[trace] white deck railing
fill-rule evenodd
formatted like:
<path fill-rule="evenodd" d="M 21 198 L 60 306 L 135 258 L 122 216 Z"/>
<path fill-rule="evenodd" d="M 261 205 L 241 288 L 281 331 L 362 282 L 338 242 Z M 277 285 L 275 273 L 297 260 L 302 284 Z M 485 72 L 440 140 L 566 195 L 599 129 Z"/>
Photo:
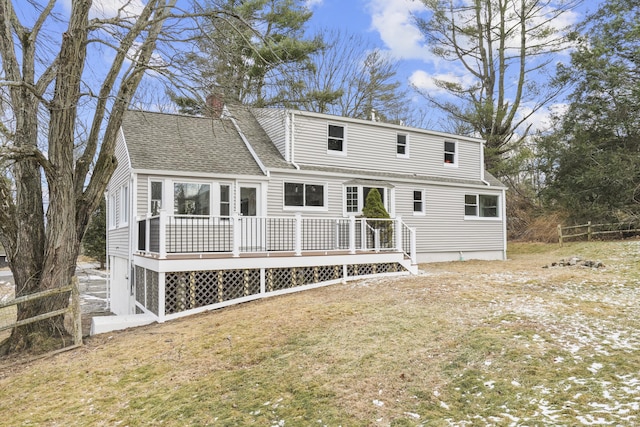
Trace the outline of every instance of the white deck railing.
<path fill-rule="evenodd" d="M 322 252 L 327 253 L 345 251 L 354 254 L 360 251 L 400 251 L 415 262 L 416 246 L 415 231 L 402 222 L 401 218 L 390 219 L 344 218 L 312 218 L 299 215 L 284 217 L 249 217 L 237 216 L 225 217 L 170 215 L 161 212 L 157 215 L 138 219 L 137 236 L 137 252 L 144 255 L 151 255 L 163 259 L 169 254 L 192 254 L 215 253 L 237 257 L 242 254 L 277 253 L 291 253 L 297 256 L 310 252 Z"/>

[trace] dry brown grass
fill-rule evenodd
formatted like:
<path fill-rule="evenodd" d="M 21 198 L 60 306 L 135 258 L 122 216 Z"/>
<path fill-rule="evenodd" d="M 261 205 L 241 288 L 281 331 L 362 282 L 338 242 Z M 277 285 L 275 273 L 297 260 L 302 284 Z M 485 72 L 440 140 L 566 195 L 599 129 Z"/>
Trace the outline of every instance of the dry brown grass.
<path fill-rule="evenodd" d="M 563 248 L 541 244 L 513 244 L 509 262 L 470 261 L 424 265 L 421 276 L 370 279 L 254 302 L 171 322 L 93 337 L 80 349 L 36 362 L 0 367 L 0 425 L 162 425 L 285 426 L 458 425 L 575 425 L 596 416 L 620 425 L 639 419 L 640 357 L 632 351 L 640 342 L 630 334 L 640 326 L 640 319 L 633 312 L 638 297 L 638 241 L 567 245 Z M 608 267 L 599 270 L 577 267 L 543 269 L 543 265 L 573 255 L 602 260 Z M 605 412 L 599 404 L 615 407 Z"/>

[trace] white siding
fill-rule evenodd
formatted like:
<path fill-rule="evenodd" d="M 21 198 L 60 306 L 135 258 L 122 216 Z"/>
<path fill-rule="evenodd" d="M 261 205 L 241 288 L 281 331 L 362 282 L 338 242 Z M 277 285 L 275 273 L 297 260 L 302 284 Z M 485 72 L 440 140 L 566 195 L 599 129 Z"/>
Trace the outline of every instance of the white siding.
<path fill-rule="evenodd" d="M 499 251 L 504 250 L 504 242 L 503 219 L 465 219 L 464 212 L 464 194 L 494 194 L 499 196 L 501 207 L 504 203 L 501 191 L 489 190 L 467 189 L 458 187 L 432 186 L 423 187 L 416 185 L 396 188 L 396 206 L 397 214 L 402 216 L 404 222 L 411 227 L 415 227 L 417 231 L 417 251 L 421 253 L 442 252 L 450 252 Z M 425 215 L 413 215 L 413 189 L 424 189 L 426 196 L 426 210 Z"/>
<path fill-rule="evenodd" d="M 115 196 L 115 228 L 108 225 L 107 230 L 109 255 L 113 255 L 121 257 L 128 258 L 129 254 L 129 225 L 123 225 L 121 214 L 121 206 L 123 202 L 121 199 L 122 194 L 121 189 L 124 185 L 128 185 L 130 178 L 130 162 L 121 132 L 116 143 L 115 156 L 119 164 L 113 174 L 107 189 L 109 196 Z M 129 215 L 129 224 L 133 222 L 134 218 Z M 133 194 L 130 187 L 129 195 Z M 107 207 L 109 210 L 109 203 L 107 200 Z"/>
<path fill-rule="evenodd" d="M 149 175 L 138 175 L 137 180 L 137 197 L 136 216 L 146 216 L 150 209 L 149 204 Z"/>
<path fill-rule="evenodd" d="M 279 151 L 284 158 L 287 158 L 286 149 L 286 111 L 278 109 L 253 109 L 252 111 L 255 117 Z"/>
<path fill-rule="evenodd" d="M 408 226 L 416 228 L 417 234 L 417 253 L 504 251 L 504 238 L 503 219 L 464 219 L 464 194 L 494 194 L 499 196 L 501 207 L 504 202 L 501 191 L 493 189 L 468 188 L 440 185 L 428 185 L 418 182 L 414 183 L 387 181 L 394 186 L 395 216 L 400 216 Z M 328 209 L 322 212 L 301 210 L 304 216 L 315 217 L 343 217 L 343 194 L 344 184 L 354 178 L 350 177 L 341 178 L 302 174 L 277 174 L 273 173 L 269 182 L 268 197 L 268 216 L 292 216 L 297 212 L 283 209 L 283 182 L 325 183 L 328 196 Z M 426 205 L 425 215 L 413 215 L 413 190 L 424 190 Z"/>
<path fill-rule="evenodd" d="M 482 144 L 478 141 L 473 141 L 440 135 L 409 128 L 396 128 L 376 123 L 342 121 L 338 118 L 325 119 L 313 116 L 296 115 L 294 141 L 295 161 L 299 163 L 369 170 L 380 170 L 382 164 L 385 171 L 404 173 L 415 173 L 425 175 L 479 180 L 482 176 L 480 163 Z M 327 153 L 327 127 L 329 123 L 340 125 L 344 125 L 346 138 L 346 156 L 334 153 Z M 448 167 L 444 165 L 444 139 L 457 141 L 458 153 L 458 167 Z M 398 157 L 396 153 L 397 133 L 409 134 L 409 158 Z"/>

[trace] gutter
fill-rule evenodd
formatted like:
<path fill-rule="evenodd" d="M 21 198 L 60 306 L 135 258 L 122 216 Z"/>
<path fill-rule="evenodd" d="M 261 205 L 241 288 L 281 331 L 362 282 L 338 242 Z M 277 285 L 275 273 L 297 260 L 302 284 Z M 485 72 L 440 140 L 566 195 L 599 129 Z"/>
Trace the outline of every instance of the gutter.
<path fill-rule="evenodd" d="M 245 136 L 237 122 L 230 113 L 228 109 L 225 106 L 222 117 L 230 120 L 233 124 L 236 130 L 255 161 L 265 176 L 269 177 L 270 173 L 266 167 L 262 162 L 253 148 Z"/>

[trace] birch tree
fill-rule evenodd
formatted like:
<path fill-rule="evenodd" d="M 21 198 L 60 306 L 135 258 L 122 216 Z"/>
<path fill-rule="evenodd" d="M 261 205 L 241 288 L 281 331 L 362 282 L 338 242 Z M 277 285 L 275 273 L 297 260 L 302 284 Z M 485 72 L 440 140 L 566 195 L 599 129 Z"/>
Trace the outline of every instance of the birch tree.
<path fill-rule="evenodd" d="M 422 0 L 429 12 L 426 17 L 416 17 L 416 21 L 433 53 L 437 58 L 459 65 L 457 78 L 434 78 L 434 84 L 448 95 L 418 89 L 432 104 L 459 122 L 468 123 L 475 133 L 486 140 L 485 162 L 487 169 L 502 177 L 506 174 L 504 157 L 527 137 L 531 127 L 530 118 L 557 96 L 558 90 L 547 84 L 549 67 L 555 65 L 556 54 L 567 47 L 568 26 L 562 20 L 583 0 Z"/>
<path fill-rule="evenodd" d="M 116 166 L 114 150 L 123 115 L 130 104 L 143 77 L 151 70 L 157 77 L 170 72 L 160 53 L 178 39 L 176 26 L 183 25 L 175 0 L 122 1 L 120 8 L 111 15 L 96 13 L 101 9 L 91 0 L 49 1 L 0 0 L 0 41 L 2 112 L 0 127 L 0 240 L 6 250 L 9 266 L 14 276 L 16 296 L 69 285 L 74 274 L 81 242 L 91 216 L 103 197 L 107 183 Z M 4 351 L 15 351 L 32 347 L 44 339 L 64 334 L 62 317 L 54 318 L 14 329 L 11 336 L 4 344 Z M 18 305 L 18 321 L 67 306 L 69 294 Z"/>

